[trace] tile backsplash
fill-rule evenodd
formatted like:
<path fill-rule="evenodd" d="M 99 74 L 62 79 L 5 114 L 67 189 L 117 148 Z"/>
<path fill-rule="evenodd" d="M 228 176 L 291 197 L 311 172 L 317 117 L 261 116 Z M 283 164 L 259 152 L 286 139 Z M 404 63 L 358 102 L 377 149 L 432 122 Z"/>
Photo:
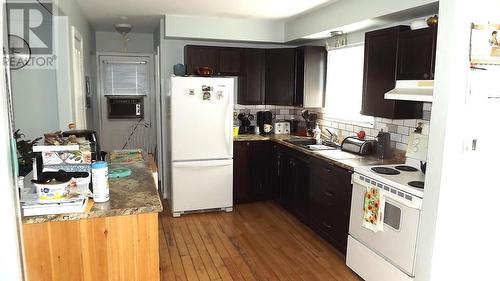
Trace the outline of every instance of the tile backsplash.
<path fill-rule="evenodd" d="M 356 135 L 357 131 L 364 130 L 369 137 L 376 137 L 381 128 L 385 131 L 391 133 L 391 145 L 394 149 L 405 151 L 407 147 L 409 135 L 415 128 L 419 122 L 423 123 L 423 130 L 425 134 L 428 134 L 429 125 L 431 114 L 432 103 L 424 103 L 423 119 L 391 119 L 375 117 L 374 128 L 371 128 L 344 123 L 324 118 L 324 108 L 308 108 L 309 111 L 318 113 L 318 122 L 322 128 L 327 128 L 334 129 L 339 136 L 344 137 Z M 255 115 L 257 111 L 269 110 L 276 114 L 276 120 L 297 119 L 295 120 L 304 121 L 301 116 L 301 112 L 304 108 L 289 106 L 257 105 L 242 105 L 236 104 L 235 111 L 239 113 L 242 112 L 251 113 Z"/>
<path fill-rule="evenodd" d="M 236 104 L 234 110 L 238 113 L 244 112 L 246 113 L 250 113 L 254 115 L 259 111 L 270 111 L 276 114 L 276 120 L 288 120 L 292 118 L 302 120 L 296 117 L 296 111 L 297 107 L 289 106 L 285 106 L 263 105 L 242 105 Z"/>

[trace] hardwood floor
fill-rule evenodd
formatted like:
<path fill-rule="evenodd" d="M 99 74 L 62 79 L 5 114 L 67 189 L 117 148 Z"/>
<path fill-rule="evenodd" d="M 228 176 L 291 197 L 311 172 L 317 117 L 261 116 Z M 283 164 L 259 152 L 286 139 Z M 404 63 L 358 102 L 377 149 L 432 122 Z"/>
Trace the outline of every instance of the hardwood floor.
<path fill-rule="evenodd" d="M 321 280 L 344 281 L 361 279 L 346 266 L 344 259 L 337 251 L 313 232 L 273 202 L 259 202 L 255 203 L 237 205 L 232 213 L 217 212 L 185 215 L 179 218 L 172 218 L 165 203 L 165 211 L 160 214 L 159 232 L 161 280 L 235 280 L 286 280 Z"/>

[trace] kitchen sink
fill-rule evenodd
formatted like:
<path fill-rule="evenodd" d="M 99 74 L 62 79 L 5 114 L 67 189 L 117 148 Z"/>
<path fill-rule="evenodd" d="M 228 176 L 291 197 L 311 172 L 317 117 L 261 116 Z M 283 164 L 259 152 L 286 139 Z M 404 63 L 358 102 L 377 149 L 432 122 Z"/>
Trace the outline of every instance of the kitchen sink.
<path fill-rule="evenodd" d="M 287 142 L 307 149 L 312 151 L 333 150 L 339 149 L 340 147 L 336 145 L 329 143 L 325 142 L 322 144 L 316 144 L 316 140 L 314 139 L 290 139 L 288 140 L 284 140 Z"/>
<path fill-rule="evenodd" d="M 316 144 L 316 140 L 314 139 L 306 139 L 300 138 L 296 139 L 292 138 L 293 139 L 284 140 L 287 142 L 296 145 L 303 146 Z"/>

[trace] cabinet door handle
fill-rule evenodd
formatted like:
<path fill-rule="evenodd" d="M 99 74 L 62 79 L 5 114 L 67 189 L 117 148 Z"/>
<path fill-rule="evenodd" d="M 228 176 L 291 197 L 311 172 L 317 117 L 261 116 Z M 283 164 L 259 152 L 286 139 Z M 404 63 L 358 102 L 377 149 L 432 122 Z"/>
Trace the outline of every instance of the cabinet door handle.
<path fill-rule="evenodd" d="M 331 173 L 333 171 L 331 169 L 327 168 L 323 168 L 323 171 L 327 173 Z"/>
<path fill-rule="evenodd" d="M 429 78 L 429 74 L 428 73 L 424 73 L 423 77 L 424 79 L 428 79 Z"/>
<path fill-rule="evenodd" d="M 327 223 L 328 222 L 323 221 L 322 225 L 327 228 L 329 229 L 332 228 L 332 225 Z"/>
<path fill-rule="evenodd" d="M 250 146 L 250 143 L 248 142 L 247 141 L 246 146 Z"/>
<path fill-rule="evenodd" d="M 324 195 L 328 197 L 333 197 L 334 195 L 334 193 L 327 191 L 326 192 L 325 190 Z"/>

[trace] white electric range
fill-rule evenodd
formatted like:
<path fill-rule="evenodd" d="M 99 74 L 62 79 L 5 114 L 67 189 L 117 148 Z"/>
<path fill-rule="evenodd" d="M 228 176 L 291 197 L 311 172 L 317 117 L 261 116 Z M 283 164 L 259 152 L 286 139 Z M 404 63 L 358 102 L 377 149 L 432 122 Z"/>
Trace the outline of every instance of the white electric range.
<path fill-rule="evenodd" d="M 355 167 L 352 178 L 353 188 L 351 202 L 350 220 L 346 264 L 366 281 L 399 281 L 403 280 L 408 281 L 414 280 L 417 244 L 423 200 L 425 175 L 420 169 L 420 161 L 425 160 L 427 154 L 419 150 L 427 149 L 426 145 L 427 141 L 422 141 L 423 137 L 418 134 L 419 143 L 410 142 L 408 147 L 406 164 L 398 165 L 386 165 Z M 363 226 L 365 193 L 372 188 L 376 188 L 385 199 L 383 218 L 383 230 L 375 232 Z M 415 156 L 418 150 L 417 159 L 407 158 L 411 156 Z M 420 147 L 421 143 L 425 143 L 425 148 Z"/>

